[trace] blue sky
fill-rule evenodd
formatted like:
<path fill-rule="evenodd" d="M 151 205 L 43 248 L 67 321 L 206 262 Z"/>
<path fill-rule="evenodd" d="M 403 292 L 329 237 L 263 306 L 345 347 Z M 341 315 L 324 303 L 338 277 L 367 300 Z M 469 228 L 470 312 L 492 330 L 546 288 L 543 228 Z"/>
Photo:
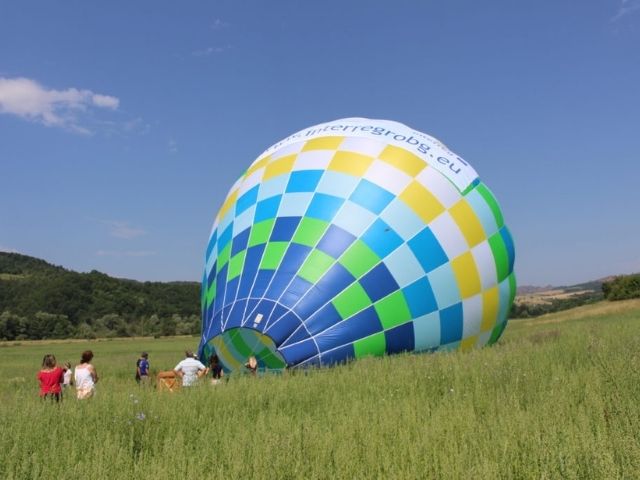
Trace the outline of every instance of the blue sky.
<path fill-rule="evenodd" d="M 204 251 L 214 217 L 230 185 L 265 148 L 294 132 L 321 122 L 354 116 L 395 120 L 437 137 L 472 164 L 499 200 L 516 243 L 518 284 L 572 284 L 612 274 L 640 271 L 640 223 L 638 187 L 640 161 L 640 0 L 547 1 L 349 2 L 331 0 L 322 2 L 276 1 L 5 2 L 0 11 L 0 250 L 21 252 L 79 271 L 96 269 L 115 276 L 145 280 L 199 280 L 204 264 Z"/>

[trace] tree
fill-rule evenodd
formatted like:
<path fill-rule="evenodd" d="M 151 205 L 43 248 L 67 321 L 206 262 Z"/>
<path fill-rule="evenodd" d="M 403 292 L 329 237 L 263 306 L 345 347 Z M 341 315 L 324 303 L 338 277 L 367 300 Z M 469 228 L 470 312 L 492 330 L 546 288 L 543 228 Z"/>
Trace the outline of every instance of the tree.
<path fill-rule="evenodd" d="M 77 338 L 86 339 L 95 339 L 96 335 L 91 326 L 84 322 L 77 326 L 75 337 Z"/>
<path fill-rule="evenodd" d="M 100 334 L 106 336 L 128 336 L 130 335 L 128 326 L 122 317 L 117 314 L 108 314 L 100 318 L 94 322 L 94 329 Z"/>
<path fill-rule="evenodd" d="M 176 335 L 176 323 L 173 317 L 166 316 L 161 319 L 160 324 L 160 335 L 165 336 L 169 336 Z"/>
<path fill-rule="evenodd" d="M 147 335 L 151 335 L 155 336 L 160 334 L 160 319 L 156 314 L 152 314 L 149 318 L 145 323 L 145 331 Z M 147 331 L 148 328 L 148 333 Z"/>
<path fill-rule="evenodd" d="M 46 312 L 37 312 L 34 319 L 30 322 L 28 330 L 28 337 L 32 339 L 65 338 L 70 337 L 73 331 L 73 326 L 66 315 L 59 315 Z"/>
<path fill-rule="evenodd" d="M 26 326 L 29 324 L 26 318 L 16 315 L 8 311 L 4 311 L 0 316 L 0 339 L 9 340 L 14 340 L 19 338 L 17 337 L 22 337 L 26 338 Z"/>
<path fill-rule="evenodd" d="M 606 299 L 614 301 L 635 298 L 640 298 L 640 274 L 632 274 L 634 275 L 619 276 L 610 281 L 603 283 L 602 287 L 603 293 Z"/>

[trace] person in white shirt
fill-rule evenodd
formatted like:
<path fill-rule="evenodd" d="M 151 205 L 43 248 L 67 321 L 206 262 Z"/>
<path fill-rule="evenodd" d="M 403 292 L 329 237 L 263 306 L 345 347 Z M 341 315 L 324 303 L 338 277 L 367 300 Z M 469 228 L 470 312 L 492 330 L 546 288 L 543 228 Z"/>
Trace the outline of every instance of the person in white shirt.
<path fill-rule="evenodd" d="M 62 383 L 63 388 L 67 388 L 71 387 L 72 383 L 72 375 L 73 373 L 70 362 L 66 362 L 65 364 L 65 368 L 63 378 L 63 385 Z"/>
<path fill-rule="evenodd" d="M 174 370 L 178 376 L 182 379 L 182 385 L 186 387 L 195 385 L 199 377 L 205 375 L 207 372 L 207 368 L 200 361 L 196 359 L 192 351 L 186 351 L 185 354 L 186 358 L 177 364 Z"/>
<path fill-rule="evenodd" d="M 95 392 L 95 385 L 98 381 L 98 376 L 95 367 L 90 363 L 93 357 L 93 353 L 90 349 L 81 354 L 81 363 L 75 367 L 74 377 L 76 388 L 76 392 L 77 398 L 81 400 L 91 398 Z"/>

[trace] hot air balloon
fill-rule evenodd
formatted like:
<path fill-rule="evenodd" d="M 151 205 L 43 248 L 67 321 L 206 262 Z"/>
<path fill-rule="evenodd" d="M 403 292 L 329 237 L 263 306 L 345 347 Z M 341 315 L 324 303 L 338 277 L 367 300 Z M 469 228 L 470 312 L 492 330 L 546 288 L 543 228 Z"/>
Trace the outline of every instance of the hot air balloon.
<path fill-rule="evenodd" d="M 496 342 L 504 330 L 515 293 L 514 245 L 494 195 L 480 180 L 473 167 L 435 138 L 393 121 L 348 118 L 310 127 L 282 140 L 262 153 L 232 186 L 215 220 L 206 251 L 202 290 L 202 334 L 199 350 L 203 359 L 216 353 L 227 370 L 240 370 L 250 356 L 255 356 L 260 367 L 267 369 L 329 365 L 363 357 L 405 352 L 461 349 L 466 350 Z"/>

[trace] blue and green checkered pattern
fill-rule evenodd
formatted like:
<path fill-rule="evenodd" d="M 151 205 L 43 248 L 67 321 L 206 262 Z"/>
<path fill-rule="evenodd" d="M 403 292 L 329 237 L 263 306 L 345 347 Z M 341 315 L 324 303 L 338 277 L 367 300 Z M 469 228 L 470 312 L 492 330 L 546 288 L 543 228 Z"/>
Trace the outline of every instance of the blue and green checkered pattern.
<path fill-rule="evenodd" d="M 440 349 L 470 349 L 495 342 L 504 330 L 515 291 L 513 242 L 494 196 L 479 179 L 461 193 L 447 177 L 410 152 L 376 139 L 330 136 L 293 143 L 255 161 L 232 188 L 218 214 L 208 243 L 202 289 L 203 328 L 200 352 L 206 357 L 216 352 L 228 369 L 239 369 L 249 355 L 255 355 L 261 365 L 272 369 L 287 366 L 331 364 L 354 358 L 406 351 L 434 351 Z"/>

